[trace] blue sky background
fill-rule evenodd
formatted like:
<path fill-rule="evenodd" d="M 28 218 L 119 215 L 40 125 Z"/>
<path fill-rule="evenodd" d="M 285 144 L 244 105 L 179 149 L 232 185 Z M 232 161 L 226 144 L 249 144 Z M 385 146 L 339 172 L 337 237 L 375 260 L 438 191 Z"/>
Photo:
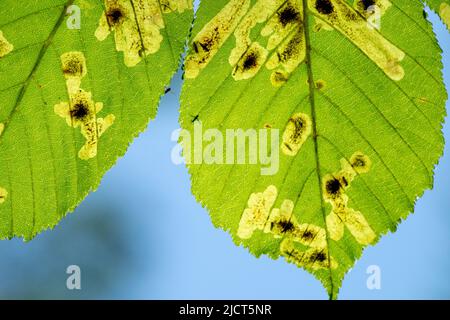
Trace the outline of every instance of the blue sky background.
<path fill-rule="evenodd" d="M 18 239 L 0 242 L 0 298 L 53 298 L 68 299 L 89 298 L 154 299 L 327 299 L 327 294 L 318 281 L 311 275 L 282 260 L 274 261 L 264 257 L 257 259 L 242 248 L 234 246 L 228 234 L 213 227 L 207 213 L 191 196 L 189 178 L 185 167 L 172 165 L 170 156 L 174 143 L 170 140 L 171 132 L 178 127 L 178 98 L 181 82 L 179 73 L 172 83 L 172 92 L 163 98 L 157 118 L 131 146 L 127 154 L 104 178 L 98 191 L 92 194 L 53 230 L 45 232 L 28 244 Z M 344 299 L 450 299 L 450 195 L 450 124 L 444 128 L 447 144 L 446 151 L 436 171 L 435 188 L 418 201 L 416 212 L 400 225 L 397 232 L 384 237 L 375 247 L 369 247 L 344 280 L 339 298 Z M 444 50 L 445 80 L 450 89 L 450 36 L 435 14 L 430 14 L 440 43 Z M 82 290 L 66 290 L 66 267 L 72 264 L 80 265 L 82 272 Z M 381 290 L 368 290 L 366 269 L 371 265 L 377 265 L 382 269 Z"/>

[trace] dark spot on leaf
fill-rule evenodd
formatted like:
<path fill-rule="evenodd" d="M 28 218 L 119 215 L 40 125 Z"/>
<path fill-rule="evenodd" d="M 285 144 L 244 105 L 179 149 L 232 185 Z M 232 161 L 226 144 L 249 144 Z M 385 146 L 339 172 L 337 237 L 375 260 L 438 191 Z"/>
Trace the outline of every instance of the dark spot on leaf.
<path fill-rule="evenodd" d="M 286 7 L 288 8 L 284 8 L 281 12 L 278 12 L 278 15 L 280 23 L 284 26 L 288 25 L 290 23 L 297 21 L 299 21 L 300 16 L 299 12 L 292 7 Z"/>
<path fill-rule="evenodd" d="M 345 187 L 347 187 L 349 184 L 348 180 L 346 179 L 348 178 L 342 177 L 341 180 L 342 185 Z"/>
<path fill-rule="evenodd" d="M 125 16 L 123 10 L 119 7 L 114 7 L 116 8 L 111 8 L 106 14 L 108 21 L 110 26 L 115 26 L 121 23 L 122 23 L 123 20 Z"/>
<path fill-rule="evenodd" d="M 308 230 L 307 230 L 303 232 L 302 237 L 303 239 L 309 241 L 307 240 L 312 240 L 314 237 L 314 233 L 312 231 Z"/>
<path fill-rule="evenodd" d="M 330 0 L 317 0 L 315 4 L 315 7 L 319 13 L 323 14 L 328 15 L 334 12 L 334 7 Z"/>
<path fill-rule="evenodd" d="M 205 37 L 200 40 L 196 41 L 195 40 L 192 44 L 193 48 L 196 53 L 199 53 L 200 49 L 204 52 L 210 52 L 216 43 L 218 43 L 220 39 L 220 32 L 219 27 L 215 27 L 211 36 L 212 37 Z"/>
<path fill-rule="evenodd" d="M 291 118 L 290 121 L 291 122 L 294 124 L 295 128 L 295 130 L 291 138 L 292 138 L 293 141 L 297 141 L 303 133 L 305 125 L 304 121 L 302 117 L 294 117 L 296 118 Z"/>
<path fill-rule="evenodd" d="M 293 256 L 294 250 L 289 250 L 291 251 L 286 252 L 286 256 L 290 258 L 294 257 Z"/>
<path fill-rule="evenodd" d="M 287 149 L 288 148 L 289 151 L 292 151 L 292 149 L 288 143 L 284 143 L 284 145 Z"/>
<path fill-rule="evenodd" d="M 212 43 L 211 39 L 207 39 L 203 42 L 199 42 L 198 44 L 200 45 L 204 52 L 209 52 L 211 49 L 213 41 Z"/>
<path fill-rule="evenodd" d="M 278 57 L 280 61 L 285 62 L 289 60 L 299 52 L 300 44 L 302 43 L 303 39 L 303 29 L 299 25 L 299 29 L 295 36 L 289 41 L 284 51 L 280 53 L 278 53 Z"/>
<path fill-rule="evenodd" d="M 253 52 L 250 52 L 245 58 L 244 62 L 243 62 L 242 66 L 244 70 L 248 70 L 253 68 L 257 66 L 258 58 L 258 57 L 257 53 Z"/>
<path fill-rule="evenodd" d="M 375 5 L 375 1 L 373 0 L 361 0 L 361 2 L 363 6 L 364 10 L 366 10 L 370 7 L 374 5 Z"/>
<path fill-rule="evenodd" d="M 327 181 L 325 187 L 328 194 L 332 196 L 337 196 L 340 192 L 342 187 L 340 182 L 338 179 L 334 178 Z"/>
<path fill-rule="evenodd" d="M 64 64 L 64 67 L 63 72 L 65 75 L 80 76 L 83 74 L 83 63 L 77 59 L 73 59 Z"/>
<path fill-rule="evenodd" d="M 75 104 L 70 112 L 72 118 L 76 120 L 82 120 L 86 118 L 89 114 L 89 109 L 88 104 L 82 101 L 80 101 Z"/>
<path fill-rule="evenodd" d="M 365 158 L 362 156 L 358 156 L 354 158 L 352 163 L 351 165 L 355 168 L 363 168 L 367 165 L 366 162 Z"/>
<path fill-rule="evenodd" d="M 282 220 L 278 222 L 278 226 L 280 227 L 282 233 L 286 233 L 292 231 L 294 228 L 294 224 L 290 221 L 286 220 Z"/>
<path fill-rule="evenodd" d="M 345 15 L 345 19 L 348 21 L 356 21 L 358 19 L 358 15 L 354 12 L 352 11 L 348 11 Z"/>
<path fill-rule="evenodd" d="M 198 42 L 193 41 L 195 42 L 192 43 L 192 47 L 195 53 L 199 53 Z"/>
<path fill-rule="evenodd" d="M 311 254 L 310 259 L 313 262 L 317 261 L 320 262 L 324 262 L 327 258 L 326 254 L 322 251 L 318 252 L 315 252 Z"/>

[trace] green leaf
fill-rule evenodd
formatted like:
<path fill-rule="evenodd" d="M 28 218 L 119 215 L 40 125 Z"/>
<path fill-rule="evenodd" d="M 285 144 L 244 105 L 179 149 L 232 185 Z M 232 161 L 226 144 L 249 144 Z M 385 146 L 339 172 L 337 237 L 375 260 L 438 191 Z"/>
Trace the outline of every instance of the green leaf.
<path fill-rule="evenodd" d="M 265 254 L 273 258 L 284 257 L 287 261 L 307 270 L 320 280 L 332 298 L 336 298 L 344 276 L 361 255 L 364 247 L 375 244 L 381 236 L 396 229 L 397 225 L 413 211 L 416 200 L 433 185 L 433 171 L 443 151 L 442 125 L 445 113 L 446 92 L 442 79 L 441 53 L 429 22 L 424 18 L 422 1 L 400 0 L 353 1 L 337 0 L 203 0 L 198 11 L 185 64 L 185 83 L 182 94 L 181 126 L 188 131 L 181 136 L 191 175 L 193 194 L 210 212 L 214 225 L 230 232 L 236 244 L 242 244 L 257 256 Z M 250 155 L 253 138 L 247 139 L 247 149 L 238 149 L 238 142 L 227 138 L 226 129 L 256 130 L 258 141 L 269 149 L 259 147 L 259 161 L 254 165 Z M 237 164 L 237 152 L 247 150 L 244 164 Z M 270 164 L 275 165 L 279 154 L 279 169 L 270 171 Z M 229 145 L 220 151 L 221 142 Z M 273 139 L 264 140 L 264 132 Z M 374 3 L 377 7 L 365 8 Z"/>
<path fill-rule="evenodd" d="M 27 2 L 4 0 L 0 2 L 2 17 L 0 25 L 0 238 L 23 237 L 28 240 L 44 229 L 54 226 L 67 212 L 72 210 L 91 191 L 97 188 L 103 175 L 125 152 L 132 139 L 145 129 L 149 120 L 155 117 L 159 99 L 177 68 L 193 18 L 192 2 L 187 0 L 46 0 Z"/>

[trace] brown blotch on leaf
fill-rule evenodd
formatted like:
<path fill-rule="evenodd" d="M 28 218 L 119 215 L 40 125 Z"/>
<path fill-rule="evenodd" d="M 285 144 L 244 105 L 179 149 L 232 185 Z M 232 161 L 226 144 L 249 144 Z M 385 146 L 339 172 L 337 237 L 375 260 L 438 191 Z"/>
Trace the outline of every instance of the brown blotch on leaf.
<path fill-rule="evenodd" d="M 282 220 L 278 222 L 278 225 L 282 233 L 286 233 L 294 230 L 295 228 L 294 223 L 288 220 Z"/>
<path fill-rule="evenodd" d="M 254 42 L 248 49 L 235 66 L 232 73 L 234 80 L 241 80 L 248 79 L 256 75 L 260 69 L 267 57 L 268 51 L 258 43 Z"/>
<path fill-rule="evenodd" d="M 335 198 L 339 196 L 341 194 L 342 188 L 341 182 L 336 178 L 333 177 L 325 182 L 325 190 L 330 197 Z"/>
<path fill-rule="evenodd" d="M 197 41 L 192 42 L 193 49 L 195 53 L 204 52 L 210 52 L 212 49 L 216 44 L 216 43 L 220 41 L 220 31 L 218 27 L 214 27 L 216 28 L 213 28 L 212 33 L 208 36 L 206 36 Z"/>
<path fill-rule="evenodd" d="M 319 13 L 323 14 L 328 15 L 334 12 L 334 7 L 330 0 L 317 0 L 315 4 L 315 7 Z"/>
<path fill-rule="evenodd" d="M 283 138 L 282 151 L 286 154 L 290 156 L 296 155 L 311 133 L 312 131 L 312 126 L 311 121 L 308 115 L 302 113 L 298 113 L 293 115 L 289 120 L 285 130 L 283 134 Z"/>
<path fill-rule="evenodd" d="M 248 55 L 247 55 L 242 65 L 242 67 L 244 70 L 248 70 L 256 67 L 257 65 L 258 60 L 258 56 L 256 52 L 252 52 Z"/>
<path fill-rule="evenodd" d="M 364 157 L 357 157 L 352 164 L 353 167 L 365 167 L 366 165 L 366 163 Z"/>
<path fill-rule="evenodd" d="M 323 262 L 327 259 L 327 255 L 322 251 L 316 251 L 318 252 L 313 252 L 310 257 L 310 261 L 313 262 Z"/>
<path fill-rule="evenodd" d="M 367 173 L 370 170 L 371 164 L 369 157 L 364 154 L 360 152 L 356 152 L 350 159 L 350 163 L 354 170 L 359 174 L 363 173 Z"/>
<path fill-rule="evenodd" d="M 300 21 L 300 13 L 294 8 L 289 6 L 277 13 L 279 20 L 283 27 L 291 23 Z"/>
<path fill-rule="evenodd" d="M 301 44 L 303 40 L 303 35 L 301 27 L 299 27 L 299 31 L 287 44 L 284 50 L 283 51 L 278 53 L 278 57 L 280 62 L 285 63 L 291 59 L 298 54 L 301 49 Z"/>
<path fill-rule="evenodd" d="M 364 10 L 366 10 L 370 7 L 376 4 L 374 0 L 360 0 L 360 2 Z"/>
<path fill-rule="evenodd" d="M 84 56 L 81 52 L 74 51 L 72 52 L 67 52 L 61 55 L 62 70 L 64 75 L 66 79 L 80 79 L 84 77 L 87 73 L 86 60 Z"/>
<path fill-rule="evenodd" d="M 84 101 L 77 101 L 79 102 L 75 103 L 70 111 L 70 113 L 71 117 L 75 120 L 82 121 L 86 119 L 89 116 L 90 112 L 88 102 Z"/>
<path fill-rule="evenodd" d="M 315 88 L 318 90 L 320 90 L 324 88 L 325 86 L 325 81 L 323 80 L 319 80 L 315 82 Z"/>
<path fill-rule="evenodd" d="M 305 230 L 301 236 L 303 240 L 308 241 L 310 241 L 314 239 L 315 235 L 311 230 Z"/>
<path fill-rule="evenodd" d="M 124 21 L 125 17 L 126 16 L 124 11 L 121 7 L 117 5 L 110 8 L 106 13 L 107 20 L 109 25 L 113 27 L 118 25 L 122 23 Z"/>
<path fill-rule="evenodd" d="M 289 121 L 294 124 L 295 128 L 295 131 L 292 137 L 295 140 L 299 138 L 303 133 L 305 131 L 306 123 L 305 125 L 305 120 L 301 117 L 291 117 Z"/>
<path fill-rule="evenodd" d="M 63 73 L 67 76 L 71 76 L 78 77 L 82 76 L 84 71 L 83 62 L 75 58 L 66 62 L 63 67 Z"/>

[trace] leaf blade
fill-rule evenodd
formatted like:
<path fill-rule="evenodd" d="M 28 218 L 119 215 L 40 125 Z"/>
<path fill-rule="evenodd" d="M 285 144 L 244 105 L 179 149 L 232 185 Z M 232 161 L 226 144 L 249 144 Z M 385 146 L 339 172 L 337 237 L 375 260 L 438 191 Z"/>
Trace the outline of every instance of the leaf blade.
<path fill-rule="evenodd" d="M 53 227 L 68 211 L 72 211 L 87 194 L 98 187 L 101 177 L 125 152 L 130 142 L 145 129 L 149 120 L 155 117 L 159 99 L 177 68 L 193 16 L 192 3 L 188 1 L 164 1 L 172 6 L 163 13 L 157 1 L 90 1 L 41 1 L 36 5 L 22 6 L 13 1 L 2 1 L 0 11 L 11 14 L 0 30 L 14 49 L 0 58 L 0 82 L 2 101 L 0 108 L 0 122 L 4 124 L 0 140 L 0 185 L 6 193 L 0 208 L 0 238 L 23 237 L 28 240 L 44 229 Z M 109 13 L 115 8 L 121 8 L 123 21 L 111 27 L 111 32 L 101 42 L 94 36 L 104 11 Z M 71 17 L 65 11 L 73 4 L 79 7 L 81 15 L 81 29 L 69 29 L 67 20 Z M 132 48 L 138 48 L 140 55 L 133 66 L 126 65 L 126 55 L 132 53 Z M 121 35 L 125 27 L 133 42 L 123 43 Z M 143 15 L 155 18 L 155 23 L 143 23 Z M 126 11 L 128 5 L 133 3 L 137 6 L 134 12 Z"/>
<path fill-rule="evenodd" d="M 360 22 L 365 12 L 358 12 L 358 1 L 266 1 L 214 1 L 202 1 L 191 37 L 191 50 L 186 61 L 186 80 L 183 90 L 180 124 L 195 136 L 192 115 L 198 115 L 204 131 L 214 128 L 225 134 L 225 129 L 259 129 L 269 127 L 285 133 L 290 124 L 307 115 L 301 122 L 306 128 L 309 117 L 312 127 L 303 143 L 294 139 L 297 150 L 290 144 L 280 149 L 280 170 L 272 177 L 261 176 L 261 165 L 189 164 L 193 194 L 210 212 L 214 225 L 230 231 L 236 244 L 243 244 L 255 255 L 267 254 L 274 258 L 282 256 L 306 269 L 322 281 L 332 298 L 336 298 L 343 277 L 368 243 L 375 244 L 380 236 L 396 229 L 398 222 L 413 211 L 416 199 L 432 186 L 433 168 L 442 154 L 443 140 L 441 132 L 446 94 L 442 82 L 440 51 L 428 22 L 423 18 L 421 2 L 399 1 L 376 1 L 381 11 L 381 30 L 375 31 L 360 23 L 342 22 L 338 12 L 347 12 Z M 297 42 L 297 54 L 283 62 L 281 58 L 287 51 L 282 41 L 292 40 L 294 31 L 284 33 L 281 18 L 288 9 L 301 15 L 299 8 L 306 12 L 301 20 L 306 40 Z M 323 257 L 316 254 L 308 263 L 314 248 L 299 237 L 299 233 L 305 233 L 305 227 L 325 229 L 328 245 L 322 246 L 326 268 L 318 268 Z M 235 28 L 221 27 L 224 34 L 211 36 L 215 19 L 232 11 L 233 5 L 249 8 Z M 281 221 L 282 216 L 295 218 L 294 232 L 281 234 L 267 228 L 268 222 Z M 341 194 L 334 200 L 324 195 L 328 181 L 332 191 L 334 176 L 339 177 L 337 192 Z M 250 72 L 242 71 L 252 52 L 258 52 L 257 66 Z M 354 159 L 371 163 L 370 171 L 354 168 Z M 184 153 L 191 157 L 195 151 L 187 142 Z M 336 221 L 336 215 L 349 220 L 343 225 Z M 367 36 L 362 38 L 353 34 L 355 28 Z M 410 26 L 401 33 L 397 31 L 400 25 Z M 238 59 L 232 58 L 237 50 L 243 54 Z M 203 98 L 198 88 L 209 93 Z M 302 256 L 288 256 L 288 250 Z M 255 210 L 256 203 L 265 209 Z M 316 235 L 321 238 L 323 231 L 316 231 Z M 333 270 L 333 260 L 339 264 Z M 203 47 L 208 42 L 209 50 Z"/>

